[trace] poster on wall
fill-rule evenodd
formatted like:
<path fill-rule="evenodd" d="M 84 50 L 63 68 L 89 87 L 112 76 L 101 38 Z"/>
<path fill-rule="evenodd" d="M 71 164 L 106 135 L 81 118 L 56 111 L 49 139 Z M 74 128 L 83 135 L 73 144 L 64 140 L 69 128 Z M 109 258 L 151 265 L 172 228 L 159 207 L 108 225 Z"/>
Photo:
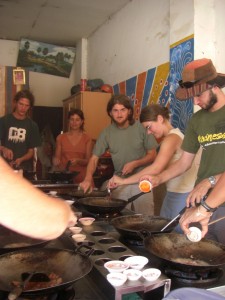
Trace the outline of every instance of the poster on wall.
<path fill-rule="evenodd" d="M 75 59 L 76 49 L 71 47 L 63 47 L 55 45 L 40 42 L 27 39 L 21 39 L 20 43 L 18 56 L 17 63 L 17 67 L 26 67 L 30 71 L 49 74 L 57 76 L 65 77 L 69 78 L 73 64 Z"/>

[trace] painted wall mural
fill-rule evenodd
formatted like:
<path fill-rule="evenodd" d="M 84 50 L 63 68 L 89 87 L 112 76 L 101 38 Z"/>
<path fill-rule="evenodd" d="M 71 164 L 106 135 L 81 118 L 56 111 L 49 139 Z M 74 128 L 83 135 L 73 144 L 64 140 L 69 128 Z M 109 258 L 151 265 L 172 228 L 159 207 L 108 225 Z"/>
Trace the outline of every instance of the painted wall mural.
<path fill-rule="evenodd" d="M 152 103 L 157 103 L 169 107 L 171 114 L 171 121 L 174 127 L 178 127 L 184 133 L 188 121 L 193 113 L 193 104 L 192 99 L 185 101 L 178 101 L 175 97 L 175 92 L 178 86 L 178 82 L 181 78 L 181 75 L 184 65 L 193 60 L 194 54 L 194 38 L 191 36 L 170 47 L 170 61 L 140 74 L 117 84 L 113 86 L 114 94 L 126 94 L 131 99 L 134 108 L 135 118 L 138 119 L 142 108 Z"/>
<path fill-rule="evenodd" d="M 192 36 L 180 41 L 178 45 L 171 46 L 170 53 L 170 76 L 169 80 L 170 84 L 170 104 L 171 118 L 173 126 L 179 128 L 183 133 L 189 120 L 193 113 L 193 103 L 192 98 L 185 101 L 180 101 L 175 98 L 175 92 L 178 87 L 178 82 L 182 77 L 182 71 L 185 65 L 194 59 L 194 37 Z"/>

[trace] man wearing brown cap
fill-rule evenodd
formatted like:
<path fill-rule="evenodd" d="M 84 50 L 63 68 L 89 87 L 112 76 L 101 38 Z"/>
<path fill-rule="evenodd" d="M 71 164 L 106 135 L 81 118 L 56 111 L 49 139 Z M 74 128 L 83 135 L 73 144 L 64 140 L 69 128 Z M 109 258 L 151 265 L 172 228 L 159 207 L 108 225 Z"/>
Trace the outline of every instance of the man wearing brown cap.
<path fill-rule="evenodd" d="M 225 170 L 225 95 L 221 89 L 225 86 L 225 74 L 217 73 L 215 67 L 210 59 L 203 58 L 191 62 L 184 67 L 182 74 L 182 80 L 179 81 L 179 87 L 176 92 L 176 98 L 181 101 L 194 97 L 194 105 L 198 105 L 202 108 L 192 116 L 186 130 L 182 146 L 183 154 L 179 160 L 158 176 L 151 176 L 151 180 L 154 186 L 158 185 L 181 174 L 190 168 L 195 157 L 199 149 L 202 148 L 201 159 L 195 187 L 187 199 L 187 206 L 191 205 L 193 208 L 187 209 L 181 220 L 182 229 L 187 233 L 189 232 L 188 228 L 190 221 L 200 221 L 203 219 L 208 220 L 212 213 L 211 221 L 225 215 L 225 206 L 220 206 L 218 209 L 210 207 L 205 196 L 210 189 L 214 187 L 221 175 Z M 207 238 L 215 240 L 225 244 L 225 236 L 222 228 L 225 228 L 225 223 L 222 221 L 208 227 L 203 221 L 202 235 L 204 236 L 208 230 Z M 196 208 L 195 203 L 201 204 Z"/>

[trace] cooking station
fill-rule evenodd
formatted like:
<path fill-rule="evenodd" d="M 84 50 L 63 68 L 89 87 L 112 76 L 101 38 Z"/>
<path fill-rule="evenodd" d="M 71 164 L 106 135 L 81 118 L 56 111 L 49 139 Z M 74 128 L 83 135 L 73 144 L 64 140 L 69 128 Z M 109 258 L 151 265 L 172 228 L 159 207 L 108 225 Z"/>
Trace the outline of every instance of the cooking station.
<path fill-rule="evenodd" d="M 93 270 L 95 270 L 93 280 L 98 279 L 101 286 L 107 286 L 106 290 L 109 290 L 105 276 L 108 272 L 101 267 L 107 260 L 103 258 L 124 259 L 131 254 L 142 255 L 149 258 L 149 267 L 155 267 L 160 269 L 163 275 L 159 278 L 155 286 L 150 284 L 146 289 L 143 286 L 139 287 L 134 287 L 132 282 L 132 287 L 129 291 L 129 281 L 123 287 L 116 288 L 111 298 L 108 295 L 107 299 L 122 299 L 117 297 L 130 292 L 139 292 L 138 295 L 143 299 L 152 299 L 157 300 L 162 299 L 164 294 L 171 290 L 181 287 L 198 287 L 212 290 L 224 296 L 225 298 L 225 267 L 223 264 L 218 268 L 213 268 L 209 271 L 204 269 L 200 272 L 186 273 L 179 270 L 169 268 L 161 259 L 151 254 L 143 245 L 143 241 L 130 238 L 127 239 L 124 235 L 119 234 L 111 222 L 112 218 L 120 216 L 127 216 L 135 214 L 127 209 L 125 209 L 116 215 L 96 216 L 96 221 L 90 226 L 83 227 L 83 231 L 87 234 L 87 240 L 89 240 L 90 244 L 96 251 L 92 257 L 94 267 Z M 78 205 L 75 209 L 83 212 L 83 216 L 90 216 L 90 213 L 82 209 Z M 104 276 L 104 285 L 101 283 Z M 111 247 L 113 252 L 108 252 Z M 99 276 L 95 275 L 98 270 Z M 93 272 L 88 276 L 89 278 Z"/>
<path fill-rule="evenodd" d="M 132 299 L 148 299 L 161 300 L 166 293 L 170 290 L 181 287 L 199 287 L 214 290 L 225 297 L 225 265 L 213 270 L 208 274 L 184 274 L 177 270 L 172 270 L 159 258 L 153 255 L 145 248 L 141 239 L 137 239 L 127 238 L 119 233 L 111 223 L 113 218 L 121 216 L 131 216 L 135 213 L 125 208 L 119 212 L 108 214 L 95 214 L 88 211 L 79 204 L 79 198 L 72 196 L 68 191 L 73 191 L 77 192 L 77 185 L 65 183 L 56 183 L 36 181 L 35 186 L 46 192 L 55 190 L 66 199 L 76 200 L 73 206 L 75 212 L 82 212 L 82 217 L 91 216 L 96 218 L 95 222 L 90 226 L 83 226 L 78 223 L 78 226 L 83 227 L 82 233 L 86 234 L 86 240 L 82 243 L 94 251 L 89 257 L 93 265 L 91 272 L 87 275 L 77 280 L 71 287 L 49 295 L 39 296 L 32 299 L 41 300 L 76 300 L 80 299 L 85 300 L 111 300 Z M 109 260 L 119 259 L 122 260 L 132 255 L 142 255 L 148 257 L 150 263 L 145 267 L 154 267 L 161 270 L 162 274 L 156 282 L 147 282 L 142 278 L 135 282 L 127 281 L 123 286 L 115 288 L 107 281 L 106 276 L 108 272 L 104 267 L 104 263 Z M 81 243 L 76 243 L 72 240 L 70 231 L 66 229 L 66 232 L 59 238 L 48 243 L 44 248 L 56 248 L 73 250 L 81 245 Z M 0 299 L 7 300 L 6 293 L 1 292 Z M 80 248 L 84 255 L 88 250 Z M 30 299 L 22 297 L 18 299 Z"/>

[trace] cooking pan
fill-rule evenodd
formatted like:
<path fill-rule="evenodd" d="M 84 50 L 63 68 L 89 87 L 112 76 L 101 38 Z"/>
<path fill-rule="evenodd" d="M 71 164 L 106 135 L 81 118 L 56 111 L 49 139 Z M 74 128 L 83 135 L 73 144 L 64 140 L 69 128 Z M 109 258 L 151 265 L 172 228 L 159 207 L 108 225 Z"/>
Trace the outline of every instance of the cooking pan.
<path fill-rule="evenodd" d="M 69 192 L 67 192 L 67 195 L 71 196 L 75 198 L 91 198 L 102 197 L 106 197 L 108 194 L 108 192 L 106 191 L 93 190 L 92 192 L 88 193 L 83 193 L 85 192 L 81 189 L 77 189 Z"/>
<path fill-rule="evenodd" d="M 78 175 L 80 173 L 76 171 L 70 172 L 72 171 L 51 171 L 47 173 L 48 179 L 50 179 L 52 183 L 61 182 L 72 182 L 74 177 Z"/>
<path fill-rule="evenodd" d="M 83 198 L 79 199 L 77 203 L 82 206 L 88 211 L 92 213 L 101 214 L 113 213 L 117 213 L 123 210 L 127 204 L 132 202 L 139 198 L 140 196 L 144 194 L 144 192 L 142 192 L 130 198 L 126 201 L 126 200 L 117 199 L 108 197 L 98 197 L 90 198 L 92 197 L 87 198 Z"/>
<path fill-rule="evenodd" d="M 0 254 L 16 250 L 22 249 L 26 249 L 36 247 L 40 247 L 46 245 L 49 241 L 37 239 L 35 239 L 22 235 L 2 226 L 0 226 Z"/>
<path fill-rule="evenodd" d="M 145 230 L 153 234 L 160 233 L 161 229 L 171 220 L 161 217 L 157 216 L 145 216 L 141 214 L 134 214 L 136 215 L 121 216 L 111 219 L 111 223 L 114 227 L 121 235 L 127 239 L 142 240 L 142 238 L 139 232 Z M 171 232 L 176 226 L 178 222 L 174 222 L 174 223 L 167 227 L 165 231 L 163 232 Z"/>
<path fill-rule="evenodd" d="M 17 281 L 21 282 L 21 279 L 25 274 L 35 272 L 40 272 L 48 275 L 53 272 L 61 278 L 62 278 L 62 282 L 54 286 L 43 288 L 37 287 L 37 288 L 24 291 L 21 295 L 33 295 L 50 293 L 50 292 L 65 288 L 71 285 L 76 281 L 88 274 L 91 270 L 93 265 L 88 255 L 82 254 L 78 252 L 79 248 L 75 251 L 50 248 L 45 248 L 41 249 L 23 250 L 8 253 L 0 256 L 0 290 L 10 292 L 13 288 L 12 281 Z"/>
<path fill-rule="evenodd" d="M 176 233 L 160 233 L 162 234 L 149 235 L 144 238 L 144 245 L 147 251 L 160 258 L 168 265 L 171 265 L 172 268 L 178 269 L 186 272 L 207 269 L 217 268 L 225 264 L 225 245 L 216 242 L 211 240 L 203 239 L 198 242 L 192 242 L 187 239 L 185 235 Z"/>

